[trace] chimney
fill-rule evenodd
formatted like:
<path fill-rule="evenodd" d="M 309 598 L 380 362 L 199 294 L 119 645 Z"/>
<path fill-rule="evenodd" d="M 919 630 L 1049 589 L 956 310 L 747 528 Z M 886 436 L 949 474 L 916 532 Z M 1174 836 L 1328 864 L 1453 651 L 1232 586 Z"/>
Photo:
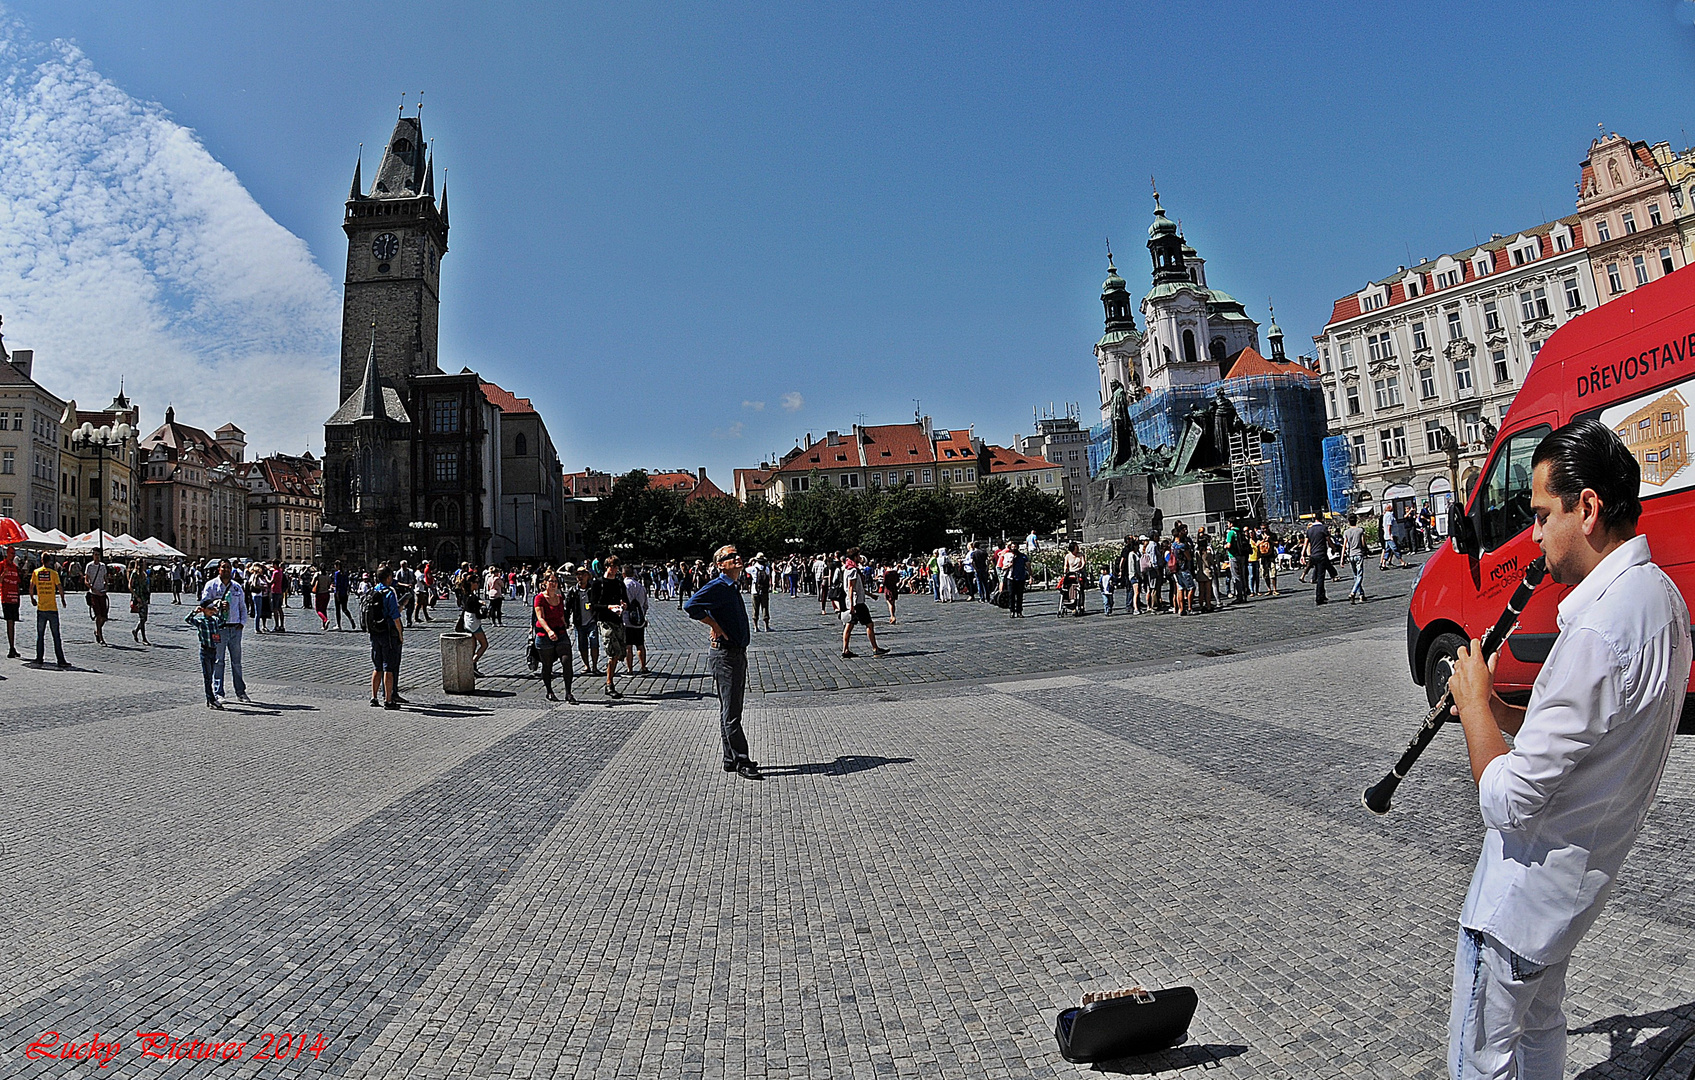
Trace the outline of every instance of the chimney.
<path fill-rule="evenodd" d="M 26 378 L 32 378 L 33 349 L 13 349 L 10 354 L 12 365 Z"/>
<path fill-rule="evenodd" d="M 705 482 L 707 478 L 707 471 L 705 467 L 699 467 L 698 472 L 699 482 Z"/>
<path fill-rule="evenodd" d="M 840 436 L 839 431 L 832 430 L 827 432 L 826 438 L 828 446 L 833 447 L 839 445 L 840 441 Z"/>

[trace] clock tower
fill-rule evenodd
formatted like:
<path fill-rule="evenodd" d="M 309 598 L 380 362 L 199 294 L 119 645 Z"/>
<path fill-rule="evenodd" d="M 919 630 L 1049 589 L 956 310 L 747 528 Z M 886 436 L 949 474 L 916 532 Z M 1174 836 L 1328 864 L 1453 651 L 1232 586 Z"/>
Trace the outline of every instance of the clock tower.
<path fill-rule="evenodd" d="M 420 117 L 399 117 L 382 155 L 369 191 L 362 190 L 362 162 L 357 164 L 346 205 L 343 227 L 348 239 L 338 400 L 346 401 L 362 384 L 373 353 L 377 376 L 406 400 L 413 376 L 438 374 L 437 349 L 440 262 L 447 250 L 448 210 L 445 186 L 438 206 L 434 190 L 433 161 L 422 135 Z"/>

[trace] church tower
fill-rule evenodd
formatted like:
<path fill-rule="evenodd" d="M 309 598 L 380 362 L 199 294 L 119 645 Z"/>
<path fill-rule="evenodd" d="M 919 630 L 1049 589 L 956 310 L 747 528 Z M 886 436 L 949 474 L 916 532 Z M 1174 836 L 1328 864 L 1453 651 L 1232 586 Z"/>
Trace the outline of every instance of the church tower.
<path fill-rule="evenodd" d="M 1102 286 L 1101 298 L 1105 316 L 1104 332 L 1095 349 L 1100 378 L 1100 397 L 1103 421 L 1107 422 L 1114 381 L 1121 384 L 1132 399 L 1141 396 L 1142 376 L 1139 355 L 1143 337 L 1137 330 L 1127 284 L 1116 270 L 1109 246 L 1108 253 L 1108 275 Z"/>
<path fill-rule="evenodd" d="M 445 186 L 438 206 L 434 190 L 433 159 L 421 133 L 421 117 L 401 116 L 385 146 L 369 191 L 362 189 L 362 162 L 357 163 L 343 219 L 348 248 L 345 284 L 339 400 L 345 402 L 364 382 L 371 346 L 370 328 L 375 324 L 375 354 L 377 375 L 405 401 L 412 376 L 438 373 L 439 265 L 447 250 L 448 212 Z"/>

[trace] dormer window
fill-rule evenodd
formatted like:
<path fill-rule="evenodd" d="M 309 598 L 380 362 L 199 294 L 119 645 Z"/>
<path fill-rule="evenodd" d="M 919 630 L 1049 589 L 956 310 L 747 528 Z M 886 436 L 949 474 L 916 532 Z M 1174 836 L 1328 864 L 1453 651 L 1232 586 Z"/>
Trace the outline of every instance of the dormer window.
<path fill-rule="evenodd" d="M 1437 288 L 1446 288 L 1458 285 L 1461 281 L 1462 273 L 1460 269 L 1456 268 L 1436 274 Z"/>
<path fill-rule="evenodd" d="M 1512 253 L 1513 264 L 1517 266 L 1524 265 L 1538 258 L 1540 253 L 1539 244 L 1533 242 L 1514 249 Z"/>
<path fill-rule="evenodd" d="M 1473 264 L 1474 275 L 1478 277 L 1486 276 L 1491 272 L 1492 268 L 1493 260 L 1492 256 L 1486 254 L 1476 259 Z"/>
<path fill-rule="evenodd" d="M 1569 229 L 1562 230 L 1554 234 L 1554 244 L 1557 252 L 1564 252 L 1570 250 L 1572 246 L 1572 237 Z"/>
<path fill-rule="evenodd" d="M 1382 308 L 1386 303 L 1385 291 L 1372 290 L 1361 297 L 1361 312 L 1369 312 Z"/>
<path fill-rule="evenodd" d="M 1421 292 L 1421 281 L 1417 276 L 1407 278 L 1404 284 L 1405 295 L 1410 299 L 1419 296 Z"/>

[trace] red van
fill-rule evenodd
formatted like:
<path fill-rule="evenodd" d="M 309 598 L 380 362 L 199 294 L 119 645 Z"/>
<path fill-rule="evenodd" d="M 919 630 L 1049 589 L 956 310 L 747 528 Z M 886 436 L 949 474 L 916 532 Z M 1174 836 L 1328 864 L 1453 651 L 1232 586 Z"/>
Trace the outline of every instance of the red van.
<path fill-rule="evenodd" d="M 1432 705 L 1443 694 L 1455 650 L 1493 625 L 1539 547 L 1532 539 L 1530 500 L 1531 456 L 1543 436 L 1571 420 L 1596 416 L 1618 431 L 1642 467 L 1640 532 L 1647 537 L 1653 559 L 1672 579 L 1693 611 L 1695 605 L 1695 435 L 1695 265 L 1677 271 L 1568 322 L 1546 340 L 1513 402 L 1462 513 L 1450 511 L 1450 540 L 1424 564 L 1410 603 L 1407 627 L 1408 655 L 1414 681 L 1424 686 Z M 1557 635 L 1556 606 L 1570 589 L 1545 578 L 1499 656 L 1495 685 L 1504 694 L 1527 694 Z"/>

